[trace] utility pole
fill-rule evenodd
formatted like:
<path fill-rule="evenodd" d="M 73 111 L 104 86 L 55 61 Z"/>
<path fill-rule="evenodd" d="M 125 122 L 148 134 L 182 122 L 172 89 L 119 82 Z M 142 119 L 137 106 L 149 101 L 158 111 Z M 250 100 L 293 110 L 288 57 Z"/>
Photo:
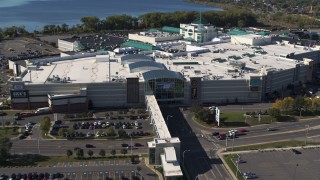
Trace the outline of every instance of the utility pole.
<path fill-rule="evenodd" d="M 304 126 L 306 127 L 305 141 L 305 145 L 307 145 L 307 141 L 309 128 L 309 124 L 308 124 Z"/>

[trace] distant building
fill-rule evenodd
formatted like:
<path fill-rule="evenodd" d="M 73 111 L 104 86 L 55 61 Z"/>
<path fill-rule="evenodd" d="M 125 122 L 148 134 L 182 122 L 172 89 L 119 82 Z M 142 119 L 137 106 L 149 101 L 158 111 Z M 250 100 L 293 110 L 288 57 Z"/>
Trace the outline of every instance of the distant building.
<path fill-rule="evenodd" d="M 180 34 L 184 36 L 183 37 L 185 40 L 192 41 L 199 43 L 207 42 L 212 40 L 213 38 L 217 37 L 218 33 L 215 26 L 209 24 L 205 19 L 201 18 L 198 19 L 189 24 L 180 24 Z"/>

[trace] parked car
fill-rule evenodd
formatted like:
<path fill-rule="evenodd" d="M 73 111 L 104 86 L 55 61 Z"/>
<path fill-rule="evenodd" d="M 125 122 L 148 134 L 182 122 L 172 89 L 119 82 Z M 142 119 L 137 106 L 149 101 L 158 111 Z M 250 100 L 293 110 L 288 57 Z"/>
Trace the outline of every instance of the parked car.
<path fill-rule="evenodd" d="M 246 161 L 242 159 L 239 159 L 235 161 L 237 164 L 246 163 Z"/>
<path fill-rule="evenodd" d="M 143 144 L 139 143 L 135 143 L 134 146 L 136 147 L 140 147 L 145 146 Z"/>
<path fill-rule="evenodd" d="M 86 144 L 85 147 L 88 148 L 95 148 L 95 146 L 91 144 Z"/>
<path fill-rule="evenodd" d="M 213 131 L 212 136 L 218 136 L 219 134 L 219 132 L 214 132 Z"/>
<path fill-rule="evenodd" d="M 123 143 L 122 142 L 121 147 L 128 147 L 130 145 Z"/>
<path fill-rule="evenodd" d="M 301 152 L 295 149 L 292 149 L 292 151 L 296 154 L 303 154 Z"/>
<path fill-rule="evenodd" d="M 240 131 L 239 132 L 245 133 L 243 132 L 247 132 L 249 131 L 243 128 L 242 128 L 238 130 Z"/>

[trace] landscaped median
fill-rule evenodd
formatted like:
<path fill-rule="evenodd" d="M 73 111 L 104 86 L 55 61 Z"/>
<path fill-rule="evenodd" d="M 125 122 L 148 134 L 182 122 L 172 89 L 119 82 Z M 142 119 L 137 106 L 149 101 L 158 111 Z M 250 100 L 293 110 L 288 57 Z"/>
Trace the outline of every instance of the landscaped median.
<path fill-rule="evenodd" d="M 219 156 L 224 159 L 223 160 L 224 164 L 226 165 L 228 170 L 233 172 L 229 173 L 233 173 L 233 177 L 239 180 L 244 180 L 244 178 L 240 172 L 238 171 L 237 173 L 237 166 L 235 162 L 235 160 L 239 159 L 239 154 L 251 151 L 257 151 L 255 152 L 262 151 L 267 151 L 282 150 L 283 148 L 287 148 L 300 147 L 304 148 L 304 147 L 320 145 L 320 143 L 318 142 L 313 142 L 297 141 L 293 140 L 291 141 L 281 141 L 269 143 L 251 145 L 234 147 L 232 152 L 232 148 L 227 148 L 225 153 L 219 153 Z"/>
<path fill-rule="evenodd" d="M 119 155 L 100 157 L 96 156 L 92 157 L 85 157 L 79 158 L 75 157 L 59 156 L 44 156 L 35 154 L 31 154 L 29 155 L 17 155 L 12 157 L 7 161 L 5 166 L 2 165 L 2 167 L 23 167 L 28 166 L 28 167 L 32 166 L 39 167 L 49 167 L 54 165 L 58 163 L 79 162 L 96 161 L 100 161 L 121 160 L 130 160 L 131 158 L 132 164 L 134 159 L 135 163 L 139 163 L 139 156 L 137 155 Z"/>

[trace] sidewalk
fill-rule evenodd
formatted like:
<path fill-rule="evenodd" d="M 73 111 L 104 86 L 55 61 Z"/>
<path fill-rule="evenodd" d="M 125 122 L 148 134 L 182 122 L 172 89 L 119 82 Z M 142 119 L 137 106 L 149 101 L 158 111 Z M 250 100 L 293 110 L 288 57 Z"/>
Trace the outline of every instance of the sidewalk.
<path fill-rule="evenodd" d="M 155 173 L 156 173 L 159 179 L 160 180 L 164 180 L 163 176 L 162 175 L 159 171 L 155 170 L 154 166 L 149 164 L 148 159 L 149 158 L 143 158 L 144 162 L 146 166 L 147 167 Z"/>

